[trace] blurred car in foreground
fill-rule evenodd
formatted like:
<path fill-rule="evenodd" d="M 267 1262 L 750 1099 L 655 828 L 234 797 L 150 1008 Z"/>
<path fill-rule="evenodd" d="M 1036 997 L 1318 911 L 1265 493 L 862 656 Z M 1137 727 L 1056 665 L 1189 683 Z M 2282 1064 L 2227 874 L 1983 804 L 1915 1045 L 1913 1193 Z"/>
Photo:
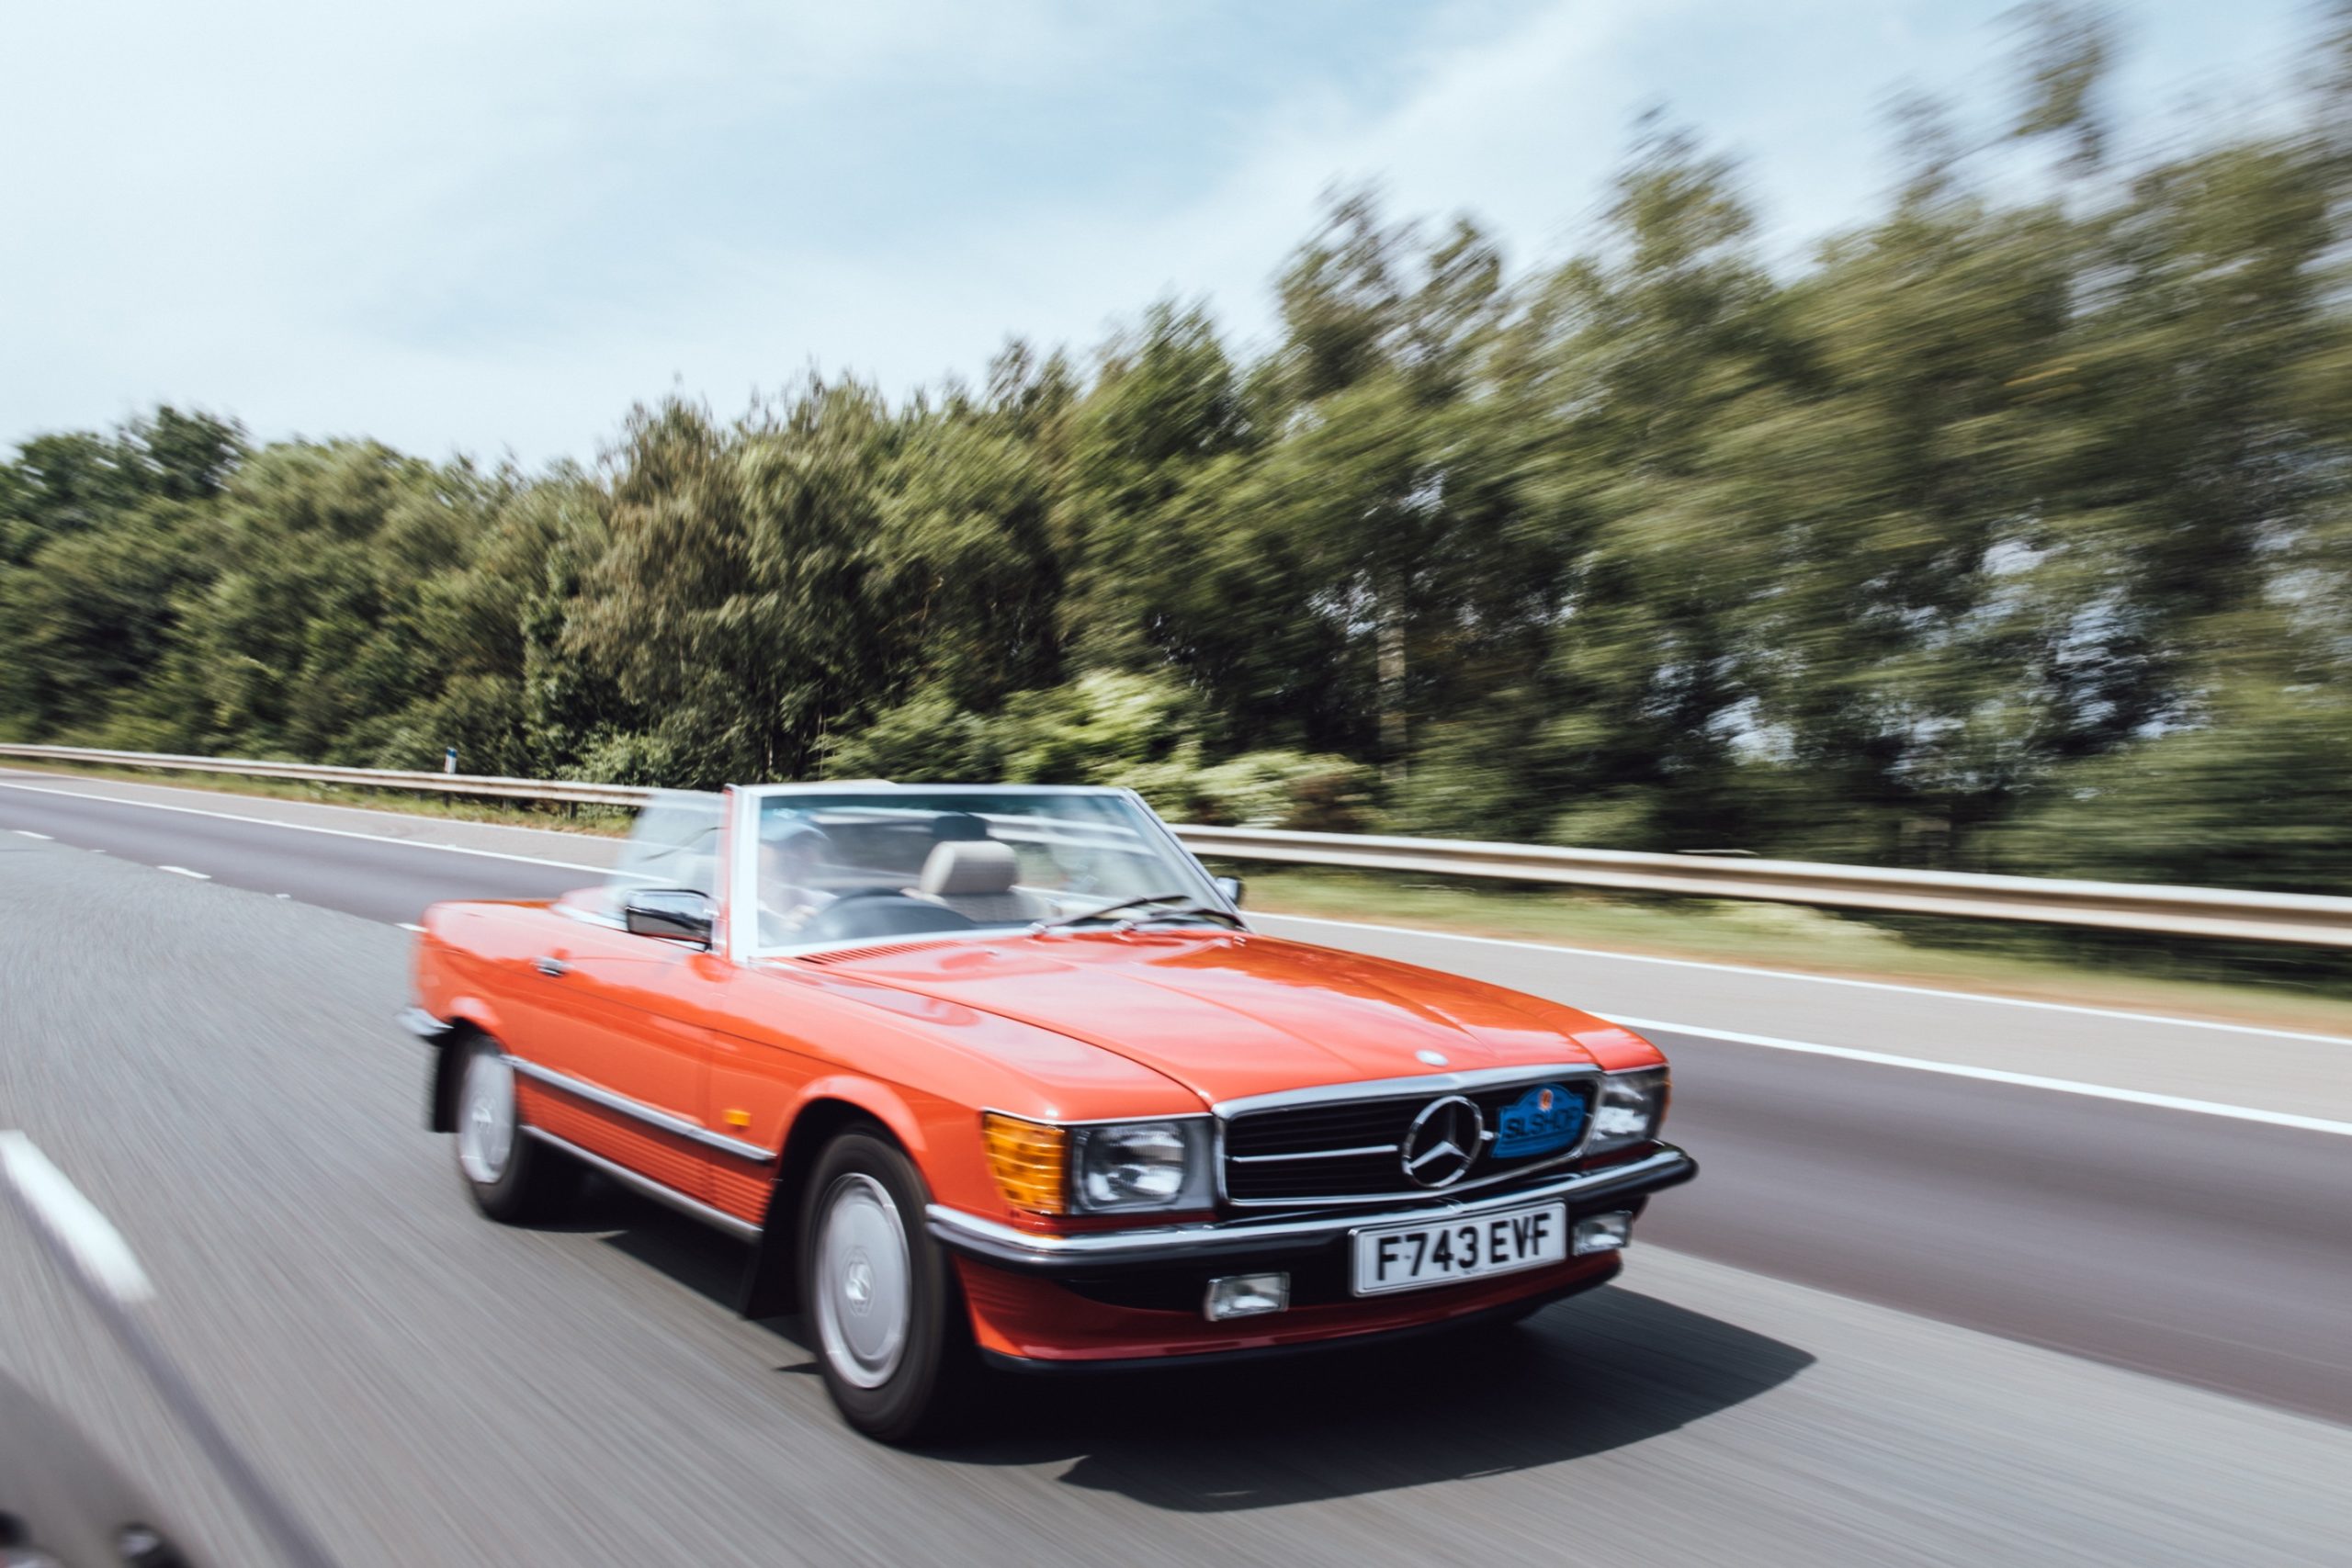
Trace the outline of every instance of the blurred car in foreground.
<path fill-rule="evenodd" d="M 229 1486 L 287 1568 L 334 1568 L 334 1560 L 235 1443 L 143 1317 L 155 1289 L 130 1247 L 112 1223 L 23 1131 L 0 1129 L 0 1209 L 13 1210 Z M 0 1568 L 193 1568 L 196 1558 L 176 1543 L 141 1492 L 60 1413 L 6 1374 L 0 1374 Z"/>
<path fill-rule="evenodd" d="M 192 1561 L 158 1525 L 156 1509 L 115 1465 L 101 1455 L 64 1416 L 5 1374 L 0 1376 L 0 1563 L 11 1568 L 84 1568 L 87 1565 L 121 1565 L 125 1568 L 193 1568 Z"/>
<path fill-rule="evenodd" d="M 1120 789 L 815 784 L 667 796 L 645 811 L 610 883 L 548 903 L 446 903 L 425 916 L 409 1026 L 436 1045 L 428 1111 L 483 1212 L 514 1222 L 548 1211 L 584 1165 L 752 1242 L 741 1306 L 751 1315 L 805 1309 L 828 1389 L 851 1424 L 899 1441 L 931 1428 L 978 1365 L 1036 1372 L 1272 1352 L 1517 1315 L 1609 1280 L 1645 1195 L 1694 1175 L 1692 1160 L 1657 1139 L 1669 1089 L 1661 1054 L 1629 1032 L 1569 1008 L 1477 982 L 1250 931 L 1238 911 L 1238 884 L 1214 880 L 1136 796 Z"/>

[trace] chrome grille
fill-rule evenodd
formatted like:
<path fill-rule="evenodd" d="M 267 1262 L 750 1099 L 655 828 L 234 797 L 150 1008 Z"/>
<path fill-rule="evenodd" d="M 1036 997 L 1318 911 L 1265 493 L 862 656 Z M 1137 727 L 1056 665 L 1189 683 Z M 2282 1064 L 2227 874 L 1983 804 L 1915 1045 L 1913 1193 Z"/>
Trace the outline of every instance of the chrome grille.
<path fill-rule="evenodd" d="M 1376 1098 L 1332 1100 L 1306 1090 L 1296 1104 L 1251 1105 L 1230 1115 L 1224 1125 L 1224 1193 L 1236 1206 L 1306 1205 L 1433 1196 L 1492 1185 L 1572 1159 L 1589 1134 L 1595 1087 L 1589 1069 L 1554 1072 L 1456 1089 L 1445 1076 L 1432 1076 L 1426 1086 Z M 1400 1150 L 1416 1117 L 1433 1101 L 1457 1092 L 1478 1107 L 1488 1134 L 1464 1178 L 1440 1190 L 1424 1187 L 1406 1177 Z M 1529 1090 L 1545 1084 L 1563 1089 L 1580 1104 L 1579 1128 L 1571 1145 L 1533 1155 L 1497 1156 L 1495 1134 L 1503 1111 Z"/>

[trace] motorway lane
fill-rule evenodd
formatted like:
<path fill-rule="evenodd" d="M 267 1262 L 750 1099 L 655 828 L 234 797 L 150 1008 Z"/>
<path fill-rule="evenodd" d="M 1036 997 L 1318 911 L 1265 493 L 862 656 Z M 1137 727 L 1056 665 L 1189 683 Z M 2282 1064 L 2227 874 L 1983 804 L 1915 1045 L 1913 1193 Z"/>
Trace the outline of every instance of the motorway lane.
<path fill-rule="evenodd" d="M 1702 1158 L 1703 1179 L 1657 1206 L 1645 1238 L 1752 1270 L 2317 1415 L 2352 1422 L 2352 1139 L 1658 1032 L 1677 1066 L 1673 1134 Z M 543 897 L 587 879 L 612 842 L 502 830 L 496 840 L 575 859 L 568 867 L 450 852 L 435 844 L 301 830 L 216 814 L 281 808 L 274 803 L 173 792 L 196 808 L 169 811 L 71 795 L 0 788 L 0 830 L 35 828 L 60 842 L 206 872 L 224 882 L 389 921 L 408 920 L 436 897 Z M 1520 949 L 1307 926 L 1306 932 L 1447 968 L 1485 965 L 1492 977 L 1575 1002 L 1584 987 L 1550 973 Z M 389 818 L 404 830 L 458 837 L 462 825 Z M 2241 1052 L 2244 1037 L 2222 1034 L 2208 1048 Z M 323 815 L 374 829 L 371 813 Z"/>
<path fill-rule="evenodd" d="M 2352 1124 L 2352 1038 L 2198 1017 L 2204 987 L 2150 986 L 2147 1002 L 2136 1010 L 2082 1006 L 2060 999 L 2008 997 L 1647 954 L 1624 953 L 1261 912 L 1260 921 L 1277 932 L 1443 968 L 1518 989 L 1568 996 L 1602 1016 L 1686 1025 L 1700 1034 L 1721 1032 L 1948 1065 L 1983 1072 L 2083 1082 L 2126 1092 Z M 1782 912 L 1820 920 L 1815 910 Z"/>
<path fill-rule="evenodd" d="M 1565 997 L 1607 1017 L 1672 1021 L 1700 1031 L 1726 1030 L 1992 1070 L 2079 1080 L 2132 1092 L 2210 1101 L 2352 1124 L 2352 1038 L 2181 1017 L 1951 991 L 1640 954 L 1622 953 L 1283 915 L 1255 909 L 1252 922 L 1277 933 L 1405 959 L 1524 989 Z M 242 817 L 362 835 L 343 855 L 304 853 L 282 844 L 264 859 L 291 863 L 261 877 L 312 877 L 363 851 L 367 839 L 454 846 L 604 867 L 619 852 L 617 839 L 402 813 L 0 769 L 0 808 L 60 814 L 84 836 L 62 840 L 102 845 L 132 817 L 167 807 L 180 816 Z M 440 877 L 458 886 L 457 870 L 395 849 L 353 886 L 338 886 L 331 869 L 315 896 L 332 906 L 398 921 L 411 918 Z M 594 873 L 532 870 L 526 860 L 515 872 L 489 877 L 491 888 L 553 892 Z M 2180 987 L 2170 1006 L 2192 1012 L 2204 1002 L 2195 987 Z M 223 856 L 233 879 L 240 852 L 232 839 Z M 1368 902 L 1364 917 L 1377 922 L 1383 911 Z M 1811 911 L 1784 910 L 1792 918 L 1822 919 Z M 219 873 L 210 860 L 190 869 Z"/>
<path fill-rule="evenodd" d="M 171 792 L 187 802 L 184 809 L 169 809 L 62 792 L 74 786 L 63 779 L 33 784 L 18 775 L 0 784 L 0 832 L 39 831 L 52 840 L 151 865 L 175 865 L 223 883 L 391 923 L 414 922 L 429 904 L 445 899 L 542 897 L 602 880 L 603 874 L 584 857 L 613 852 L 610 840 L 580 840 L 584 863 L 577 870 L 489 854 L 452 852 L 443 840 L 463 836 L 466 825 L 411 818 L 402 826 L 432 836 L 402 840 L 318 831 L 238 818 L 239 810 L 280 804 L 192 791 Z M 346 813 L 337 818 L 362 820 L 383 814 Z"/>
<path fill-rule="evenodd" d="M 1703 1175 L 1679 1201 L 1661 1202 L 1645 1226 L 1645 1239 L 1748 1269 L 2334 1418 L 2352 1422 L 2352 1138 L 1652 1032 L 1675 1066 L 1672 1136 L 1700 1157 Z"/>
<path fill-rule="evenodd" d="M 2352 1430 L 1649 1247 L 1636 1247 L 1624 1282 L 1541 1315 L 1525 1333 L 1216 1375 L 1197 1371 L 1064 1387 L 1001 1383 L 988 1430 L 932 1454 L 896 1453 L 854 1438 L 834 1423 L 791 1324 L 743 1324 L 723 1306 L 741 1248 L 649 1205 L 607 1195 L 566 1226 L 519 1232 L 475 1217 L 458 1189 L 446 1145 L 416 1126 L 423 1055 L 384 1021 L 401 998 L 407 940 L 385 925 L 0 833 L 0 1124 L 23 1125 L 124 1229 L 161 1288 L 155 1325 L 232 1431 L 344 1560 L 821 1563 L 1560 1563 L 2278 1565 L 2337 1562 L 2351 1523 Z M 10 1225 L 0 1224 L 0 1362 L 78 1417 L 229 1561 L 258 1561 L 224 1501 Z"/>

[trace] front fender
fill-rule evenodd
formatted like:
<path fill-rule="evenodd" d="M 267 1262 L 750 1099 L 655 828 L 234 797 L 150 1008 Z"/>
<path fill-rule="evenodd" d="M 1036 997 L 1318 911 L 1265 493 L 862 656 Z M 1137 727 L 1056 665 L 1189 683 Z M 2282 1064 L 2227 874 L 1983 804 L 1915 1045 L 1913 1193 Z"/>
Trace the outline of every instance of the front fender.
<path fill-rule="evenodd" d="M 792 1311 L 797 1307 L 800 1204 L 808 1173 L 821 1149 L 843 1127 L 865 1119 L 878 1122 L 907 1152 L 921 1172 L 933 1142 L 914 1109 L 899 1087 L 865 1075 L 835 1071 L 807 1083 L 791 1109 L 758 1240 L 745 1267 L 738 1305 L 742 1315 L 757 1319 Z"/>
<path fill-rule="evenodd" d="M 810 1080 L 796 1100 L 786 1123 L 786 1146 L 787 1153 L 810 1108 L 823 1102 L 838 1103 L 859 1110 L 883 1124 L 921 1168 L 932 1141 L 902 1092 L 896 1086 L 865 1075 L 836 1072 Z"/>
<path fill-rule="evenodd" d="M 498 1014 L 486 1001 L 473 996 L 452 998 L 446 1016 L 418 1006 L 404 1010 L 400 1021 L 432 1048 L 434 1059 L 429 1074 L 425 1124 L 432 1133 L 454 1133 L 457 1082 L 462 1053 L 449 1049 L 478 1032 L 493 1040 L 500 1038 L 496 1024 Z"/>
<path fill-rule="evenodd" d="M 493 1038 L 503 1040 L 505 1036 L 498 1010 L 489 999 L 476 994 L 463 994 L 450 998 L 442 1015 L 448 1023 L 468 1025 Z"/>

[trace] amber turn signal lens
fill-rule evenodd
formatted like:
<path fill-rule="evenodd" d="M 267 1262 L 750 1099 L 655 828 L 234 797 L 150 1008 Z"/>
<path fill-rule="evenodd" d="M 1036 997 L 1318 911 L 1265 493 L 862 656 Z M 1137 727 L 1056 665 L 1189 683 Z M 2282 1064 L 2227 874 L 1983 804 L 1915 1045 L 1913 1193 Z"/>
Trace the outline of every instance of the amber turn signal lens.
<path fill-rule="evenodd" d="M 1008 1202 L 1016 1209 L 1037 1213 L 1062 1213 L 1066 1205 L 1069 1136 L 1066 1129 L 987 1111 L 983 1115 L 984 1140 L 992 1172 Z"/>

